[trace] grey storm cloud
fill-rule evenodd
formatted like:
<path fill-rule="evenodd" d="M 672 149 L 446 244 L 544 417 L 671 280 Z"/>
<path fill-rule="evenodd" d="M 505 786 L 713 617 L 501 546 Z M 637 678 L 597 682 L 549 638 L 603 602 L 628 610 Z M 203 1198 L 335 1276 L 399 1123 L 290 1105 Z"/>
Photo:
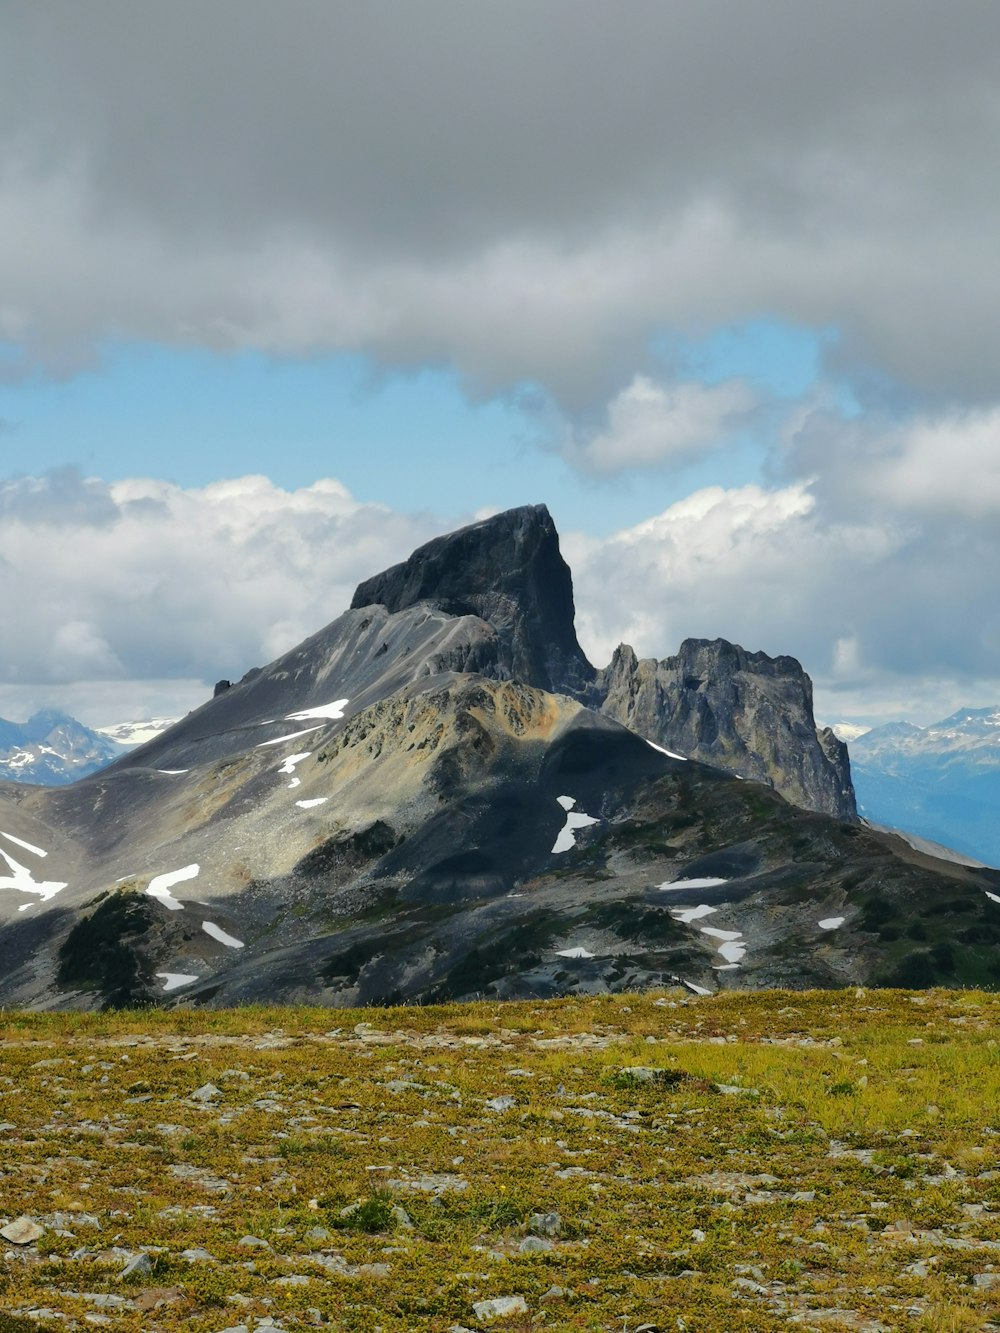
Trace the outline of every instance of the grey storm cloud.
<path fill-rule="evenodd" d="M 125 0 L 7 6 L 0 20 L 0 335 L 57 370 L 70 367 L 108 333 L 294 352 L 319 348 L 360 348 L 389 365 L 448 360 L 484 392 L 534 379 L 570 405 L 617 392 L 637 370 L 652 329 L 697 329 L 763 312 L 843 329 L 842 357 L 872 363 L 918 390 L 972 399 L 992 391 L 1000 282 L 994 256 L 1000 185 L 994 162 L 1000 131 L 1000 12 L 992 0 L 842 0 L 803 5 L 800 0 L 598 3 L 594 0 L 508 0 L 502 5 L 374 0 L 365 5 L 297 0 L 277 5 L 231 0 L 140 7 Z"/>

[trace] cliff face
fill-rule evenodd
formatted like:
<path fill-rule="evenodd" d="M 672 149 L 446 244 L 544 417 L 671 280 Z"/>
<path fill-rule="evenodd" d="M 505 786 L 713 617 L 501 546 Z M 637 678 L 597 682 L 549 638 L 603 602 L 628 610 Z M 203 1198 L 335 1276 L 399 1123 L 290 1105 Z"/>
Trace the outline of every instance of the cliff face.
<path fill-rule="evenodd" d="M 811 681 L 795 658 L 752 653 L 721 639 L 712 641 L 685 639 L 677 655 L 663 660 L 639 659 L 628 645 L 619 646 L 609 667 L 598 675 L 597 686 L 604 697 L 601 711 L 648 739 L 689 756 L 769 784 L 797 806 L 846 819 L 856 819 L 857 813 L 846 747 L 827 728 L 818 734 L 814 720 Z"/>
<path fill-rule="evenodd" d="M 638 661 L 632 649 L 622 645 L 608 668 L 598 673 L 586 659 L 575 636 L 572 577 L 559 549 L 558 533 L 546 506 L 525 506 L 493 517 L 427 543 L 405 561 L 360 584 L 351 603 L 354 611 L 380 604 L 396 615 L 422 603 L 448 616 L 476 617 L 486 635 L 467 665 L 457 661 L 450 666 L 566 694 L 620 722 L 647 739 L 747 777 L 765 781 L 798 806 L 848 819 L 857 818 L 846 748 L 830 733 L 818 735 L 813 716 L 811 682 L 795 659 L 748 652 L 725 641 L 686 640 L 675 658 Z"/>
<path fill-rule="evenodd" d="M 576 639 L 571 573 L 559 550 L 558 534 L 547 508 L 542 505 L 514 509 L 434 540 L 417 549 L 407 560 L 360 584 L 352 602 L 352 610 L 380 603 L 393 613 L 423 601 L 453 616 L 474 615 L 487 623 L 497 635 L 497 673 L 548 690 L 556 689 L 580 697 L 596 675 Z M 488 669 L 483 662 L 476 669 Z"/>

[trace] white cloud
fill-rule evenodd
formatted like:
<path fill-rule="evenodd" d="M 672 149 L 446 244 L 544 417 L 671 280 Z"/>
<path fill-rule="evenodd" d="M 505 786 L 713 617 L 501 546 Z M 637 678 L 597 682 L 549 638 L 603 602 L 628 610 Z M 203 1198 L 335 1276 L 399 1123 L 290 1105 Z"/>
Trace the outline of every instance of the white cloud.
<path fill-rule="evenodd" d="M 892 419 L 883 414 L 862 414 L 846 420 L 830 409 L 801 404 L 789 414 L 784 433 L 785 451 L 779 465 L 793 475 L 812 477 L 826 507 L 841 514 L 879 511 L 927 527 L 960 520 L 985 521 L 1000 512 L 1000 406 L 928 409 Z"/>
<path fill-rule="evenodd" d="M 889 447 L 882 450 L 865 481 L 868 490 L 895 508 L 981 518 L 1000 513 L 1000 407 L 917 420 L 891 437 Z"/>
<path fill-rule="evenodd" d="M 199 679 L 202 696 L 218 677 L 237 677 L 250 667 L 265 663 L 339 615 L 348 605 L 357 581 L 403 557 L 442 526 L 428 516 L 402 516 L 383 507 L 358 503 L 337 481 L 325 480 L 295 491 L 284 491 L 263 477 L 247 477 L 187 490 L 166 482 L 133 479 L 110 485 L 64 471 L 38 479 L 22 479 L 0 484 L 0 586 L 6 629 L 0 660 L 5 699 L 29 708 L 81 699 L 92 716 L 98 707 L 132 712 L 141 703 L 159 714 L 190 706 Z M 117 696 L 101 683 L 116 681 Z"/>
<path fill-rule="evenodd" d="M 1000 703 L 1000 611 L 995 594 L 1000 538 L 995 512 L 926 508 L 937 492 L 931 479 L 904 497 L 885 490 L 876 465 L 860 471 L 857 432 L 841 452 L 829 452 L 827 472 L 780 486 L 705 487 L 647 520 L 603 538 L 563 532 L 562 546 L 574 574 L 580 639 L 595 664 L 604 665 L 619 641 L 629 642 L 644 656 L 668 657 L 685 637 L 725 637 L 753 650 L 797 656 L 816 681 L 823 716 L 877 719 L 909 712 L 917 722 L 945 715 L 960 703 Z M 183 712 L 208 696 L 214 681 L 265 663 L 341 614 L 359 581 L 408 555 L 421 542 L 456 523 L 359 503 L 335 480 L 287 492 L 263 477 L 244 477 L 193 490 L 137 478 L 110 485 L 65 472 L 0 483 L 0 591 L 7 629 L 0 651 L 0 714 L 19 717 L 42 705 L 76 707 L 89 722 Z M 969 462 L 985 435 L 974 429 L 968 450 L 937 448 L 935 430 L 916 425 L 904 436 L 918 456 Z M 854 503 L 846 507 L 841 492 L 854 483 Z"/>
<path fill-rule="evenodd" d="M 600 540 L 572 533 L 562 542 L 574 573 L 580 640 L 593 661 L 603 666 L 620 640 L 631 643 L 642 656 L 669 657 L 684 638 L 726 638 L 752 650 L 797 656 L 814 680 L 824 716 L 878 719 L 910 713 L 917 722 L 943 716 L 960 702 L 988 704 L 1000 700 L 1000 617 L 995 598 L 995 571 L 1000 565 L 1000 533 L 994 520 L 932 523 L 876 499 L 850 518 L 825 503 L 823 485 L 813 480 L 770 490 L 757 486 L 703 489 L 649 520 Z"/>
<path fill-rule="evenodd" d="M 585 439 L 571 439 L 564 451 L 568 460 L 598 473 L 610 473 L 628 468 L 687 463 L 700 454 L 725 444 L 753 407 L 754 398 L 747 385 L 739 381 L 728 381 L 718 385 L 706 385 L 695 382 L 661 383 L 639 373 L 608 403 L 606 428 Z"/>
<path fill-rule="evenodd" d="M 630 642 L 641 655 L 661 657 L 675 651 L 683 637 L 732 638 L 751 648 L 764 647 L 777 610 L 797 597 L 798 580 L 789 579 L 788 553 L 792 545 L 805 545 L 816 539 L 809 521 L 815 502 L 804 484 L 770 492 L 754 484 L 730 491 L 718 486 L 702 489 L 651 519 L 601 541 L 572 534 L 564 542 L 577 590 L 578 624 L 582 645 L 599 665 L 607 661 L 618 641 Z M 793 651 L 784 643 L 779 651 Z"/>

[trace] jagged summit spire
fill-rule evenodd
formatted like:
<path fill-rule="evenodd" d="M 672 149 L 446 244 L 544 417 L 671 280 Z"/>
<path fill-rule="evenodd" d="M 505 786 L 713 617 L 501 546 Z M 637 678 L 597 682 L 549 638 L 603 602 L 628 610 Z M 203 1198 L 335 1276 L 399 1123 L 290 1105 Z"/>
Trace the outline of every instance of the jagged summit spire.
<path fill-rule="evenodd" d="M 423 600 L 453 615 L 476 615 L 494 628 L 500 642 L 503 664 L 512 676 L 547 689 L 584 691 L 595 673 L 580 648 L 575 630 L 571 571 L 559 551 L 558 533 L 547 507 L 543 504 L 513 508 L 426 543 L 404 561 L 358 585 L 351 609 L 382 603 L 392 614 Z"/>

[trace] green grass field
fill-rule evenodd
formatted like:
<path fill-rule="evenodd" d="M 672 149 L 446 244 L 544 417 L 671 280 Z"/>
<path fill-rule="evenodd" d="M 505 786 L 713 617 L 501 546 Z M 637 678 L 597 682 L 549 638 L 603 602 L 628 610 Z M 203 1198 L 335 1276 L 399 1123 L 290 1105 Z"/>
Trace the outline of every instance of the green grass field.
<path fill-rule="evenodd" d="M 209 1333 L 262 1327 L 359 1330 L 548 1329 L 719 1333 L 779 1329 L 1000 1330 L 1000 997 L 977 992 L 853 992 L 746 993 L 699 999 L 676 992 L 557 1001 L 352 1011 L 304 1009 L 0 1016 L 0 1224 L 26 1215 L 45 1230 L 29 1244 L 1 1243 L 0 1333 L 40 1328 Z"/>

